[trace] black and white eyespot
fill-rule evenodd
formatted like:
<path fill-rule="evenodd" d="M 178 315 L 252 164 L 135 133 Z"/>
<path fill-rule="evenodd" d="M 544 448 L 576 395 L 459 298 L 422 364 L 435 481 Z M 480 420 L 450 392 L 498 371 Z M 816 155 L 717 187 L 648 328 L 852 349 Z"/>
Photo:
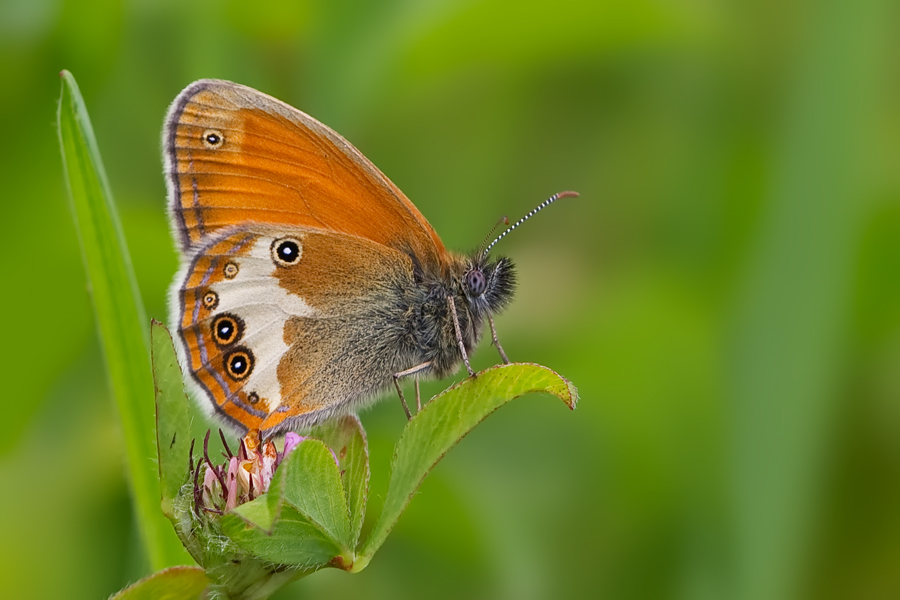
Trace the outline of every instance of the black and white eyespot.
<path fill-rule="evenodd" d="M 252 392 L 248 394 L 247 398 L 250 404 L 253 405 L 257 404 L 260 400 L 259 396 L 256 392 Z"/>
<path fill-rule="evenodd" d="M 225 139 L 223 135 L 220 131 L 214 129 L 210 129 L 203 132 L 202 139 L 205 146 L 210 149 L 219 149 L 224 145 Z"/>
<path fill-rule="evenodd" d="M 470 294 L 474 296 L 480 296 L 485 292 L 487 285 L 487 279 L 483 272 L 479 269 L 475 268 L 466 273 L 465 280 L 466 286 Z"/>
<path fill-rule="evenodd" d="M 302 246 L 299 240 L 289 237 L 275 239 L 271 246 L 271 254 L 273 262 L 278 266 L 283 267 L 289 267 L 295 265 L 300 259 L 302 252 Z"/>
<path fill-rule="evenodd" d="M 217 294 L 212 291 L 208 291 L 203 295 L 202 302 L 203 306 L 208 310 L 213 310 L 217 307 L 219 299 Z"/>
<path fill-rule="evenodd" d="M 242 320 L 234 315 L 226 313 L 216 317 L 212 323 L 211 330 L 214 342 L 221 347 L 227 346 L 235 343 L 240 340 L 243 334 L 244 324 Z"/>
<path fill-rule="evenodd" d="M 246 379 L 252 371 L 254 366 L 254 358 L 251 351 L 245 347 L 239 347 L 227 353 L 224 357 L 224 369 L 227 375 L 234 381 L 240 381 Z"/>
<path fill-rule="evenodd" d="M 233 262 L 228 262 L 224 267 L 223 274 L 226 279 L 234 279 L 237 275 L 239 271 L 239 268 L 237 264 Z"/>

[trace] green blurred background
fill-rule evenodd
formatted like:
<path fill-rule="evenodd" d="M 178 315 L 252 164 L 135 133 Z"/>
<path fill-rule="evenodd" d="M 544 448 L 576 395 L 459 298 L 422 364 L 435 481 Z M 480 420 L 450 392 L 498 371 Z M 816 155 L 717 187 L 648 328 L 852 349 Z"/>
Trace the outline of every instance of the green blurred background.
<path fill-rule="evenodd" d="M 226 78 L 258 88 L 308 112 L 346 136 L 411 197 L 452 249 L 473 249 L 502 213 L 514 219 L 557 190 L 576 189 L 582 197 L 561 202 L 509 237 L 496 249 L 517 261 L 522 279 L 515 303 L 497 322 L 510 357 L 550 365 L 577 383 L 583 399 L 574 414 L 547 398 L 529 397 L 504 408 L 465 440 L 432 474 L 382 550 L 363 574 L 323 571 L 284 589 L 277 598 L 674 598 L 678 599 L 897 598 L 900 589 L 900 4 L 886 0 L 719 2 L 705 0 L 286 2 L 222 0 L 0 0 L 0 101 L 5 143 L 1 148 L 4 255 L 11 259 L 3 290 L 6 434 L 0 438 L 3 597 L 13 598 L 103 598 L 146 573 L 132 520 L 114 404 L 108 393 L 78 243 L 65 197 L 55 126 L 60 69 L 72 70 L 85 96 L 118 205 L 148 313 L 164 319 L 166 288 L 178 265 L 166 222 L 159 137 L 166 106 L 187 83 L 202 77 Z M 397 401 L 384 401 L 363 415 L 373 452 L 373 512 L 384 495 L 391 447 L 405 421 Z M 480 368 L 498 360 L 486 343 L 475 358 Z"/>

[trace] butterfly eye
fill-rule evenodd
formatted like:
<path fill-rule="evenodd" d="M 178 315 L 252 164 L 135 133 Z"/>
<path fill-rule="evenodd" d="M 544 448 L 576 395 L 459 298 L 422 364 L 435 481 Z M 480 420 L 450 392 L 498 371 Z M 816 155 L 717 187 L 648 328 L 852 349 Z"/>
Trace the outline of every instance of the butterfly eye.
<path fill-rule="evenodd" d="M 207 310 L 211 310 L 215 309 L 218 304 L 218 295 L 214 292 L 210 291 L 205 294 L 202 299 L 203 305 Z"/>
<path fill-rule="evenodd" d="M 219 148 L 223 145 L 224 141 L 224 137 L 219 131 L 215 130 L 208 130 L 203 133 L 202 139 L 204 143 L 208 148 L 213 149 Z"/>
<path fill-rule="evenodd" d="M 238 265 L 234 262 L 230 262 L 225 265 L 223 271 L 224 277 L 228 279 L 234 279 L 237 275 L 239 271 Z"/>
<path fill-rule="evenodd" d="M 243 324 L 241 320 L 234 316 L 229 314 L 225 314 L 216 318 L 212 326 L 212 332 L 214 340 L 218 346 L 227 346 L 239 340 L 242 335 L 243 329 Z"/>
<path fill-rule="evenodd" d="M 272 257 L 277 266 L 287 267 L 297 263 L 301 255 L 301 245 L 296 239 L 290 238 L 282 238 L 274 241 L 272 245 Z"/>
<path fill-rule="evenodd" d="M 470 293 L 475 296 L 480 296 L 485 292 L 487 285 L 486 277 L 480 269 L 473 269 L 466 274 L 466 285 Z"/>
<path fill-rule="evenodd" d="M 254 361 L 252 354 L 248 349 L 241 347 L 229 353 L 225 357 L 224 362 L 227 374 L 234 380 L 239 381 L 247 378 L 253 369 Z"/>

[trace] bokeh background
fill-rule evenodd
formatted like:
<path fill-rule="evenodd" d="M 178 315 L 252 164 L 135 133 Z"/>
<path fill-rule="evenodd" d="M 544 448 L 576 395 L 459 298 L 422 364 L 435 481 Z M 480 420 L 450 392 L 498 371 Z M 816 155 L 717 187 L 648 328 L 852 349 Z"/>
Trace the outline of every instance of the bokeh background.
<path fill-rule="evenodd" d="M 556 204 L 497 246 L 520 266 L 521 283 L 515 303 L 497 322 L 510 357 L 552 366 L 578 384 L 583 399 L 575 413 L 539 395 L 516 401 L 485 422 L 439 465 L 368 569 L 357 575 L 325 570 L 282 590 L 277 598 L 549 598 L 680 599 L 897 598 L 900 590 L 900 5 L 889 0 L 779 1 L 649 0 L 464 1 L 0 0 L 0 91 L 4 277 L 1 289 L 4 436 L 0 436 L 0 580 L 5 598 L 103 598 L 147 573 L 132 520 L 114 404 L 109 396 L 76 236 L 66 200 L 54 122 L 61 68 L 72 70 L 85 96 L 120 212 L 148 313 L 164 319 L 166 288 L 178 266 L 164 211 L 159 136 L 166 105 L 193 79 L 218 76 L 256 87 L 312 114 L 350 139 L 409 195 L 453 249 L 474 249 L 501 214 L 514 219 L 557 190 L 578 189 L 582 197 Z M 364 413 L 373 455 L 373 513 L 383 498 L 391 449 L 405 419 L 393 399 Z M 475 356 L 479 368 L 498 360 L 487 344 Z"/>

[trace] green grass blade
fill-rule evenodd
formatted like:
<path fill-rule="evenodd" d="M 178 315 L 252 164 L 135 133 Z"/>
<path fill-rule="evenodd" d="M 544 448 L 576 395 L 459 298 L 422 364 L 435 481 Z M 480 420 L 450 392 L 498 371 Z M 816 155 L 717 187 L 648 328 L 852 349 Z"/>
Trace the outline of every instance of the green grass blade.
<path fill-rule="evenodd" d="M 128 252 L 89 118 L 73 75 L 63 70 L 58 117 L 59 138 L 73 215 L 78 233 L 112 390 L 118 406 L 125 440 L 129 479 L 139 527 L 149 561 L 154 571 L 190 560 L 160 509 L 160 491 L 155 463 L 156 451 L 153 386 L 150 367 L 147 323 Z"/>
<path fill-rule="evenodd" d="M 427 474 L 447 452 L 478 424 L 494 411 L 511 400 L 531 392 L 543 392 L 557 396 L 574 410 L 578 398 L 576 389 L 570 382 L 548 368 L 531 364 L 509 364 L 490 368 L 449 388 L 434 398 L 408 423 L 396 445 L 388 491 L 382 513 L 364 546 L 354 567 L 354 572 L 363 569 L 386 538 Z"/>

